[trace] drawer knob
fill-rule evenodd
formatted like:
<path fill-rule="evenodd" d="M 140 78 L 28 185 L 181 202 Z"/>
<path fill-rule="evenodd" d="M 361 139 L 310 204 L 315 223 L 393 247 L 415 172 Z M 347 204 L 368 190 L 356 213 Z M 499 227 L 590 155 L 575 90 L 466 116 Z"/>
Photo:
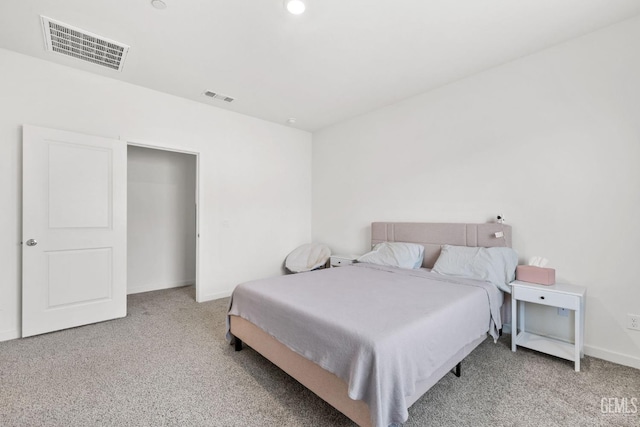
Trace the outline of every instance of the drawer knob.
<path fill-rule="evenodd" d="M 544 300 L 545 298 L 545 296 L 540 296 L 540 299 Z"/>

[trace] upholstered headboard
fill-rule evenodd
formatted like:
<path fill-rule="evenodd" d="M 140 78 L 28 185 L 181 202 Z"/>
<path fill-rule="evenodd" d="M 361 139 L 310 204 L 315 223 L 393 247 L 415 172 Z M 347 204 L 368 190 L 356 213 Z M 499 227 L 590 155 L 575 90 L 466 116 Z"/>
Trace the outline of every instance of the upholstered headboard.
<path fill-rule="evenodd" d="M 511 247 L 512 238 L 511 226 L 505 224 L 491 223 L 474 224 L 460 223 L 408 223 L 386 222 L 374 222 L 371 226 L 371 246 L 384 241 L 395 242 L 405 242 L 422 244 L 425 248 L 423 267 L 432 268 L 440 253 L 441 245 L 446 244 L 459 246 L 482 247 L 489 247 L 504 246 Z M 495 232 L 504 232 L 504 237 L 495 237 Z"/>

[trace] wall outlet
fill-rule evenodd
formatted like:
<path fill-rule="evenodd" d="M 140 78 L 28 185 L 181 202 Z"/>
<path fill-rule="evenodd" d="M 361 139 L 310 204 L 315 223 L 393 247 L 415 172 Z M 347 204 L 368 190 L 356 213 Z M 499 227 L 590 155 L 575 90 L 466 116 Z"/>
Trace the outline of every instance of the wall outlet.
<path fill-rule="evenodd" d="M 558 316 L 567 317 L 569 316 L 569 312 L 570 310 L 566 308 L 558 308 L 557 311 Z"/>
<path fill-rule="evenodd" d="M 640 330 L 640 315 L 628 314 L 628 326 L 627 324 L 628 329 L 636 330 Z"/>

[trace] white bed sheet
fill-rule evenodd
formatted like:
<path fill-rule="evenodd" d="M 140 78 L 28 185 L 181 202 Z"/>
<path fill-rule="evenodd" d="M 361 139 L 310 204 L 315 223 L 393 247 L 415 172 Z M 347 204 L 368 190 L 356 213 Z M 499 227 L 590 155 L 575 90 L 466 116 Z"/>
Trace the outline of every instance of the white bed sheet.
<path fill-rule="evenodd" d="M 407 398 L 416 392 L 416 384 L 429 377 L 446 361 L 462 348 L 489 332 L 495 339 L 501 326 L 500 313 L 502 294 L 493 284 L 473 280 L 444 277 L 425 269 L 406 270 L 369 264 L 356 265 L 255 281 L 239 285 L 233 293 L 229 314 L 240 316 L 256 325 L 294 351 L 338 376 L 349 385 L 349 398 L 364 401 L 370 406 L 373 425 L 381 426 L 404 422 L 408 419 Z"/>

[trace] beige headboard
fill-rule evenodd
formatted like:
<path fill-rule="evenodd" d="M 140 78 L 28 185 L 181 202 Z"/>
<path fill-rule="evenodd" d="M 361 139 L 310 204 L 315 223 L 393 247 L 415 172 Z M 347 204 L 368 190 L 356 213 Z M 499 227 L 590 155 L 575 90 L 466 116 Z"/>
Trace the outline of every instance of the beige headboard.
<path fill-rule="evenodd" d="M 512 246 L 512 231 L 511 226 L 505 224 L 491 223 L 476 224 L 458 223 L 409 223 L 387 222 L 374 222 L 371 226 L 371 246 L 384 241 L 395 242 L 405 242 L 421 244 L 425 247 L 425 253 L 423 267 L 432 268 L 440 253 L 441 245 L 446 244 L 460 246 L 481 247 Z M 504 232 L 504 237 L 496 238 L 495 233 L 500 231 Z"/>

